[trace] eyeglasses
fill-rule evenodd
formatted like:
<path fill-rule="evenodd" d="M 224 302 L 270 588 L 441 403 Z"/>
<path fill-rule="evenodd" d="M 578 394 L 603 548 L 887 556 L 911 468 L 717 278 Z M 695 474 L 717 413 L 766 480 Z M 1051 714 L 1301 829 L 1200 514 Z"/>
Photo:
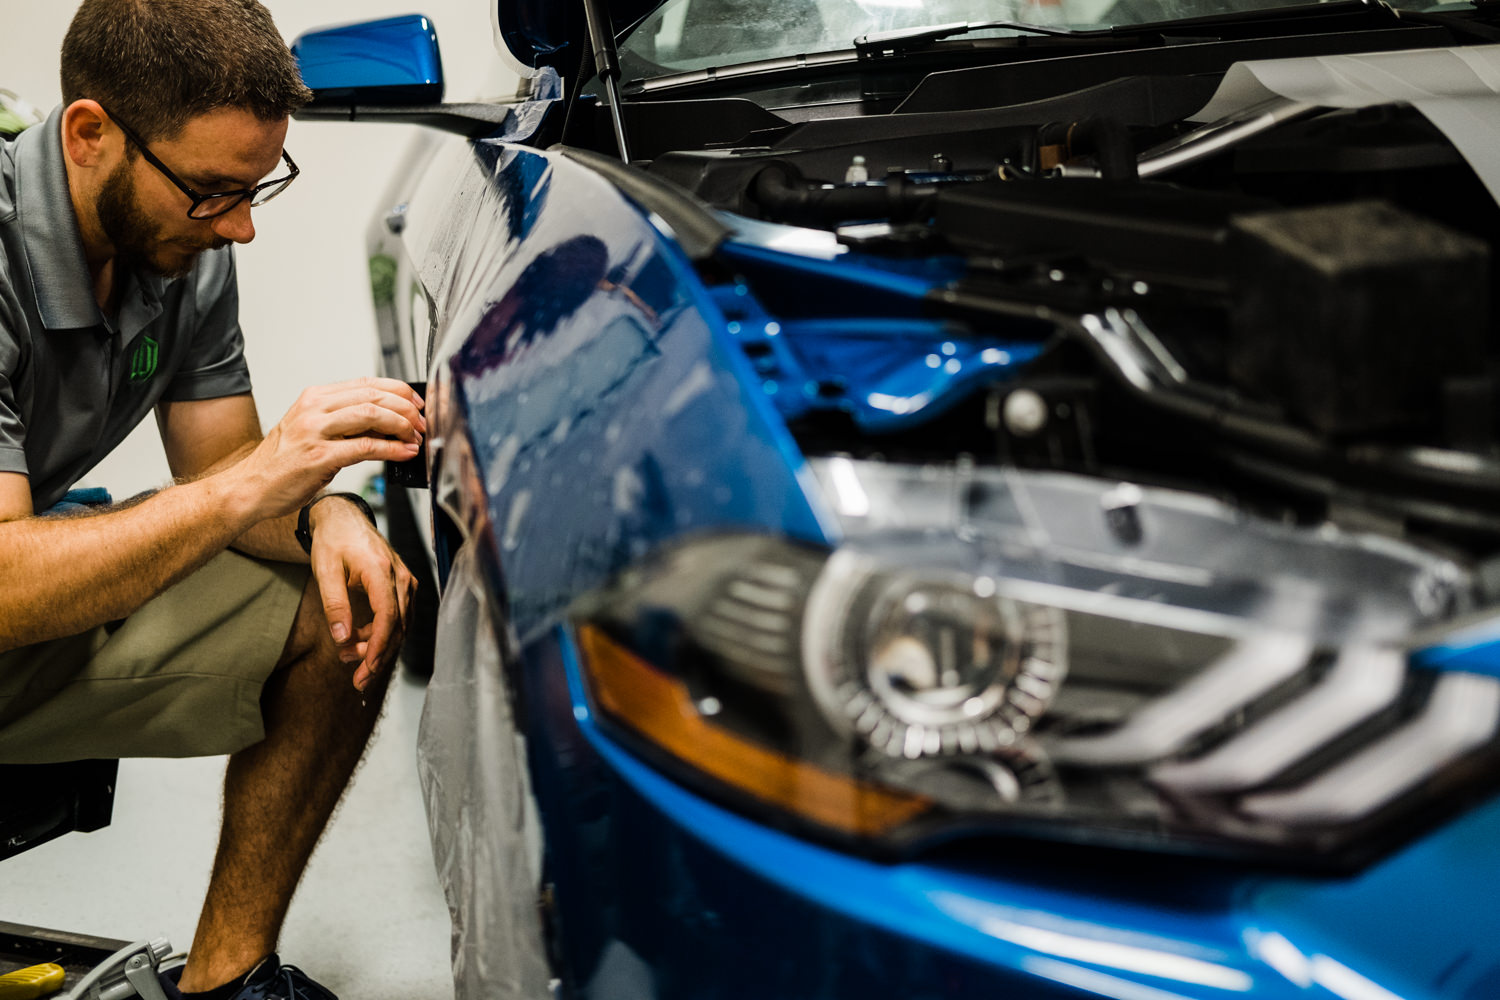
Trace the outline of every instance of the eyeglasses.
<path fill-rule="evenodd" d="M 283 148 L 281 155 L 290 172 L 285 176 L 265 181 L 251 188 L 201 194 L 193 190 L 151 152 L 137 134 L 117 116 L 105 109 L 109 116 L 121 130 L 138 148 L 147 161 L 187 196 L 192 203 L 186 215 L 191 219 L 202 220 L 213 218 L 231 211 L 242 201 L 248 198 L 252 207 L 263 205 L 284 191 L 299 174 L 300 170 Z"/>

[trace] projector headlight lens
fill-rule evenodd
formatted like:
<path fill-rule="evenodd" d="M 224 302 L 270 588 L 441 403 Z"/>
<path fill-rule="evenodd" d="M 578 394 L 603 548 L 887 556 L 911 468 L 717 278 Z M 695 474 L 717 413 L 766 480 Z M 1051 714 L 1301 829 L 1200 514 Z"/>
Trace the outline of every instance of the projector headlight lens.
<path fill-rule="evenodd" d="M 1066 671 L 1066 629 L 1058 610 L 999 596 L 993 578 L 895 569 L 844 551 L 833 556 L 807 599 L 802 648 L 810 686 L 833 723 L 893 757 L 907 758 L 993 751 L 1014 745 L 1046 711 Z"/>

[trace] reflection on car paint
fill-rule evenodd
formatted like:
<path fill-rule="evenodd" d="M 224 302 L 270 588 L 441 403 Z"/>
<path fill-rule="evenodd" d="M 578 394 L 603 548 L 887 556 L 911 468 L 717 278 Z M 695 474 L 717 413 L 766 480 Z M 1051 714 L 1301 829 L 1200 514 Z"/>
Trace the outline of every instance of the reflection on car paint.
<path fill-rule="evenodd" d="M 546 160 L 553 188 L 566 176 L 580 195 L 537 205 L 528 241 L 515 244 L 520 225 L 504 194 L 488 193 L 468 218 L 500 217 L 486 245 L 471 222 L 456 255 L 482 255 L 497 266 L 476 270 L 462 297 L 452 297 L 443 311 L 457 327 L 481 332 L 442 361 L 456 378 L 468 428 L 485 428 L 473 445 L 489 486 L 492 518 L 504 537 L 545 532 L 555 543 L 516 549 L 505 562 L 514 627 L 524 637 L 580 590 L 593 586 L 661 541 L 700 526 L 774 525 L 791 536 L 820 541 L 825 535 L 797 480 L 791 449 L 765 397 L 746 388 L 734 369 L 746 363 L 726 337 L 724 320 L 658 233 L 595 175 L 559 156 L 515 151 L 493 178 L 519 175 L 518 160 Z M 695 390 L 676 407 L 643 407 L 640 399 L 669 399 L 684 384 Z M 533 279 L 565 270 L 566 282 L 543 287 Z M 490 193 L 512 186 L 509 180 L 487 186 Z M 547 496 L 546 506 L 532 506 L 536 496 Z M 492 303 L 489 289 L 506 290 Z"/>

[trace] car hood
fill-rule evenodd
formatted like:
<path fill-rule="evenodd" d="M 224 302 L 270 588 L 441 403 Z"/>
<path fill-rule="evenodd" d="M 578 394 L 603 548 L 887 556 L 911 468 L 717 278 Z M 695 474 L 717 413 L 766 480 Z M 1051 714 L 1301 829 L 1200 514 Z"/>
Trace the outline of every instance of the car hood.
<path fill-rule="evenodd" d="M 536 70 L 549 65 L 560 68 L 576 59 L 579 48 L 588 36 L 581 0 L 494 0 L 494 18 L 498 35 L 515 59 L 525 66 Z M 607 0 L 607 5 L 617 35 L 655 10 L 666 0 Z"/>

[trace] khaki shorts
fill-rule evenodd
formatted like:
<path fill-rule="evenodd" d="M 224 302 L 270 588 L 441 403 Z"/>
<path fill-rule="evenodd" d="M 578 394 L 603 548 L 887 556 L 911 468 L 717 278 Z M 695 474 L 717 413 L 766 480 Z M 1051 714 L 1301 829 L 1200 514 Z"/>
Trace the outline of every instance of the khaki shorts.
<path fill-rule="evenodd" d="M 284 651 L 309 573 L 307 566 L 261 561 L 228 550 L 142 607 L 121 624 L 96 628 L 82 634 L 0 653 L 0 763 L 35 763 L 92 758 L 205 756 L 230 753 L 263 739 L 260 692 Z"/>

